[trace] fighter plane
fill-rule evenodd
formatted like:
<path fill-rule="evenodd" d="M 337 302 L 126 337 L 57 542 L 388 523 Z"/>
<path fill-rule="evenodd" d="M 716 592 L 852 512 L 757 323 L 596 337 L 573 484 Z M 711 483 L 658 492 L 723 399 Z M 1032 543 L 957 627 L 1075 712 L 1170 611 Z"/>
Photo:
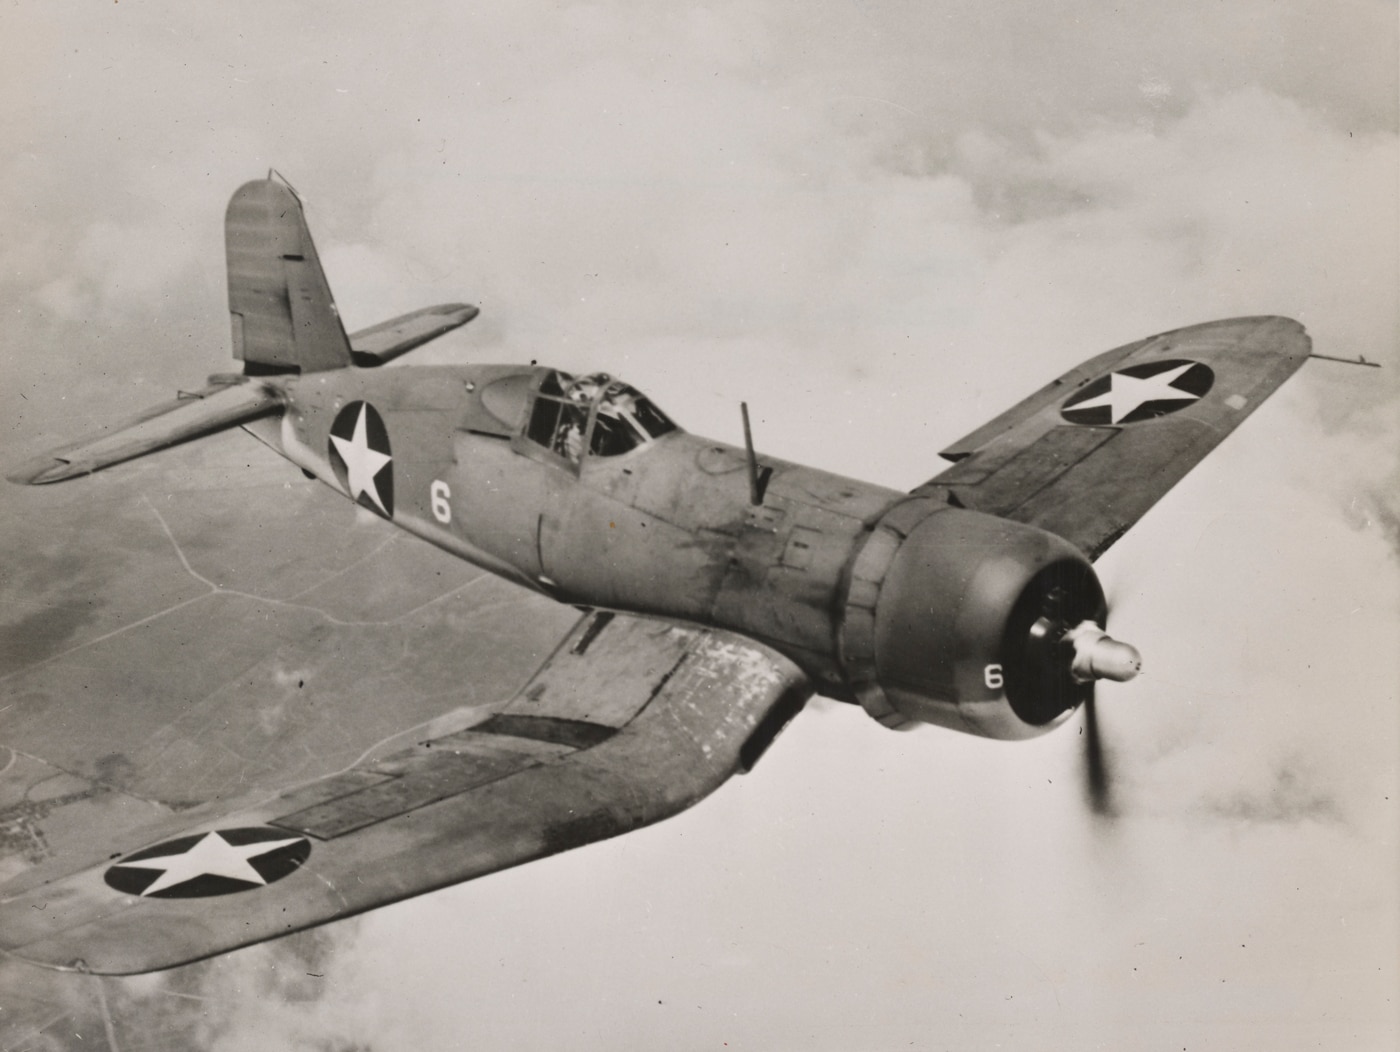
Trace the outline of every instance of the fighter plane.
<path fill-rule="evenodd" d="M 218 432 L 240 427 L 327 487 L 411 535 L 576 612 L 552 653 L 513 695 L 412 722 L 349 765 L 301 784 L 186 803 L 151 801 L 141 820 L 50 852 L 0 888 L 0 950 L 30 963 L 102 974 L 136 974 L 202 959 L 636 829 L 682 811 L 753 765 L 813 694 L 855 704 L 890 729 L 929 724 L 992 738 L 1019 740 L 1061 727 L 1104 680 L 1130 681 L 1141 668 L 1137 650 L 1106 635 L 1107 602 L 1092 563 L 1305 362 L 1311 345 L 1302 325 L 1282 317 L 1241 317 L 1166 332 L 1090 358 L 941 452 L 949 467 L 906 493 L 759 454 L 747 432 L 743 448 L 688 433 L 639 389 L 603 371 L 580 376 L 537 364 L 384 365 L 472 319 L 477 308 L 459 303 L 427 308 L 346 336 L 295 191 L 273 175 L 236 190 L 225 223 L 233 354 L 243 369 L 15 469 L 12 481 L 39 485 L 68 480 Z"/>

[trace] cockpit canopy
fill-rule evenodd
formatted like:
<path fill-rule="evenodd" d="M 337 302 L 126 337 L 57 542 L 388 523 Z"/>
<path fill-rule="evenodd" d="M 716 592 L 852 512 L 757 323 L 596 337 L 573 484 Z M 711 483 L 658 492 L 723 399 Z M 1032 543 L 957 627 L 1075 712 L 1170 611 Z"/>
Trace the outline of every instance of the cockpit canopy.
<path fill-rule="evenodd" d="M 676 429 L 676 425 L 649 400 L 630 386 L 601 372 L 577 378 L 556 370 L 545 374 L 538 387 L 526 432 L 528 438 L 573 463 L 579 463 L 585 449 L 590 455 L 604 457 L 620 455 L 652 441 Z"/>

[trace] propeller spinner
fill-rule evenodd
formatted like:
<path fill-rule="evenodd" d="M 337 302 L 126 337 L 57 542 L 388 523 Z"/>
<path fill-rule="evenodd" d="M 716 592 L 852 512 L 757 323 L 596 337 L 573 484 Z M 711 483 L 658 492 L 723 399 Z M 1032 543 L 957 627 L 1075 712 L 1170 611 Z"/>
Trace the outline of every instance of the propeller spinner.
<path fill-rule="evenodd" d="M 1063 642 L 1072 646 L 1070 673 L 1076 683 L 1085 684 L 1100 679 L 1127 682 L 1136 677 L 1141 670 L 1141 656 L 1135 647 L 1112 638 L 1092 620 L 1084 620 L 1063 635 Z"/>

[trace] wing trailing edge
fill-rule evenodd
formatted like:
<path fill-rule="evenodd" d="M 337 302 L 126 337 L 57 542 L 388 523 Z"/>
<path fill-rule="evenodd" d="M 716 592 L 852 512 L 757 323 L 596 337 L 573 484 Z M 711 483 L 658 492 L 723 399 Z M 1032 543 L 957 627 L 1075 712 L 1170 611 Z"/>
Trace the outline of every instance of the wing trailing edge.
<path fill-rule="evenodd" d="M 260 383 L 216 383 L 200 391 L 183 395 L 89 436 L 32 459 L 16 467 L 6 476 L 10 481 L 25 484 L 45 484 L 75 478 L 281 411 L 282 401 L 278 393 Z"/>

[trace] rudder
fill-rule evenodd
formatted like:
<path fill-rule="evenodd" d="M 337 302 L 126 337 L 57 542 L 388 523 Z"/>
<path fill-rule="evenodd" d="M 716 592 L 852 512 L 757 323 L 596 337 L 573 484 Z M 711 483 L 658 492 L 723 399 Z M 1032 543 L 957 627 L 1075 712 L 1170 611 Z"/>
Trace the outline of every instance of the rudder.
<path fill-rule="evenodd" d="M 348 366 L 352 362 L 350 347 L 296 194 L 284 183 L 270 178 L 246 183 L 235 192 L 228 205 L 225 224 L 229 298 L 234 356 L 245 362 L 244 372 L 250 375 L 324 371 Z"/>

